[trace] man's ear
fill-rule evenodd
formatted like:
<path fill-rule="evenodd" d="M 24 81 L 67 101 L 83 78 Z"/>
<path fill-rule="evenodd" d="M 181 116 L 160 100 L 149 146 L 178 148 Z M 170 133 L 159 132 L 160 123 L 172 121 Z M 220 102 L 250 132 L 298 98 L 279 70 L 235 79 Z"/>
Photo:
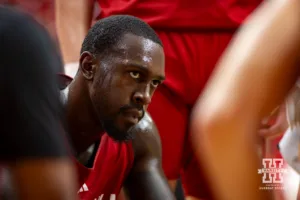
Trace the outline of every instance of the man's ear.
<path fill-rule="evenodd" d="M 80 59 L 80 66 L 79 66 L 83 75 L 86 79 L 91 80 L 93 79 L 96 72 L 96 59 L 94 55 L 87 51 L 85 51 L 81 54 Z"/>

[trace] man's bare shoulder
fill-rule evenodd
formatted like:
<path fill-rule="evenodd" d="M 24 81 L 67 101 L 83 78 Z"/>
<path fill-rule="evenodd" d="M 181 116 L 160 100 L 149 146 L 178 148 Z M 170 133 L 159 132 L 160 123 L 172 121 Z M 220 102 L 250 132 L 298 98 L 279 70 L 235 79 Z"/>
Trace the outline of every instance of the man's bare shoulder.
<path fill-rule="evenodd" d="M 156 126 L 150 115 L 146 112 L 144 116 L 141 120 L 132 130 L 134 132 L 135 136 L 132 143 L 135 151 L 135 156 L 146 155 L 144 154 L 149 155 L 149 152 L 152 152 L 154 154 L 151 156 L 160 157 L 161 153 L 161 144 L 159 134 Z"/>
<path fill-rule="evenodd" d="M 152 134 L 157 131 L 155 124 L 150 115 L 148 112 L 145 112 L 145 114 L 143 118 L 142 118 L 138 124 L 133 127 L 132 131 L 137 134 L 141 133 L 148 134 Z"/>

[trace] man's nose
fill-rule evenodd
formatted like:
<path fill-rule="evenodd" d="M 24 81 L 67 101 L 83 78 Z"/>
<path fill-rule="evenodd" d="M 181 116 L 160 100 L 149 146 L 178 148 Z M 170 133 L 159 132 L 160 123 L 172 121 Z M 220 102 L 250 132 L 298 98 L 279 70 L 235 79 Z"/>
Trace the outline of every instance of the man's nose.
<path fill-rule="evenodd" d="M 133 98 L 134 103 L 137 104 L 145 106 L 149 105 L 151 101 L 150 88 L 150 86 L 146 85 L 148 86 L 143 89 L 144 90 L 137 91 L 134 93 Z"/>

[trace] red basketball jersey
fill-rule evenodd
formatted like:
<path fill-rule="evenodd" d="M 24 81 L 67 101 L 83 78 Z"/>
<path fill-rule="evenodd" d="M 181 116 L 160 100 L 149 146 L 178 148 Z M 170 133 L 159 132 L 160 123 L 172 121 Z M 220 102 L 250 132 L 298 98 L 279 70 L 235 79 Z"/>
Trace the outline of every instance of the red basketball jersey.
<path fill-rule="evenodd" d="M 118 195 L 127 176 L 133 164 L 134 154 L 131 142 L 116 142 L 106 134 L 104 134 L 101 139 L 101 142 L 96 155 L 94 163 L 93 168 L 89 169 L 77 162 L 79 177 L 81 187 L 78 192 L 81 200 L 116 200 Z"/>

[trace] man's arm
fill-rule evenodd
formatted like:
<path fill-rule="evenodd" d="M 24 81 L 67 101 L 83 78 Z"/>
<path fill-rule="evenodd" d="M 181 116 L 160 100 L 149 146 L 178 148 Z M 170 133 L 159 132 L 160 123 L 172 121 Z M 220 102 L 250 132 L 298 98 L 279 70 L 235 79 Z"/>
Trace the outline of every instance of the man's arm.
<path fill-rule="evenodd" d="M 78 0 L 74 1 L 64 0 L 56 0 L 55 4 L 56 20 L 56 24 L 57 34 L 59 39 L 60 45 L 65 63 L 77 62 L 79 59 L 79 54 L 83 40 L 85 37 L 91 25 L 93 12 L 94 0 Z"/>
<path fill-rule="evenodd" d="M 283 102 L 285 96 L 294 84 L 299 73 L 299 69 L 296 65 L 300 51 L 300 1 L 296 0 L 285 1 L 275 0 L 266 2 L 256 10 L 237 34 L 221 59 L 214 74 L 194 111 L 192 126 L 194 146 L 198 158 L 203 160 L 209 177 L 211 181 L 216 197 L 221 200 L 233 200 L 237 199 L 250 200 L 266 200 L 271 198 L 266 193 L 259 189 L 261 182 L 261 176 L 256 173 L 260 162 L 256 153 L 255 143 L 257 139 L 255 135 L 261 119 Z"/>
<path fill-rule="evenodd" d="M 135 130 L 136 132 L 135 138 L 133 141 L 133 145 L 135 152 L 135 158 L 134 165 L 124 186 L 128 195 L 131 200 L 171 200 L 175 199 L 162 170 L 161 161 L 161 145 L 159 136 L 156 128 L 152 120 L 147 113 L 141 122 L 140 122 Z"/>
<path fill-rule="evenodd" d="M 76 173 L 73 167 L 72 163 L 70 159 L 62 158 L 45 158 L 47 157 L 39 159 L 21 159 L 14 163 L 9 165 L 9 171 L 11 174 L 14 192 L 15 195 L 17 195 L 18 199 L 30 200 L 31 199 L 64 200 L 77 200 L 77 194 Z"/>

